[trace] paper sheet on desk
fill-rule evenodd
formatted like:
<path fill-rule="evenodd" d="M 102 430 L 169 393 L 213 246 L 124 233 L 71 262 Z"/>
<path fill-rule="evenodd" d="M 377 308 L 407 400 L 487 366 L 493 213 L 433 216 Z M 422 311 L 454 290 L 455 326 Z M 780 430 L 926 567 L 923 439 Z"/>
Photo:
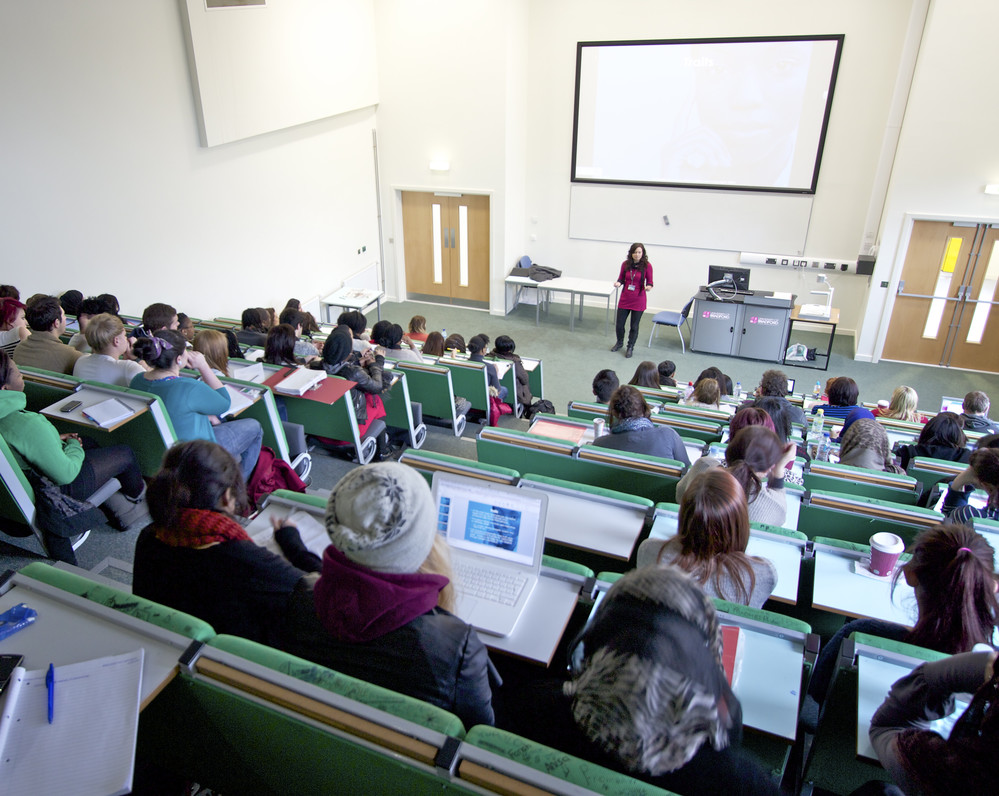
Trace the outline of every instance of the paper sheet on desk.
<path fill-rule="evenodd" d="M 0 716 L 0 783 L 4 793 L 72 794 L 81 796 L 130 793 L 133 777 L 144 651 L 140 649 L 134 652 L 55 667 L 54 721 L 48 724 L 46 670 L 26 672 L 23 668 L 16 668 Z"/>
<path fill-rule="evenodd" d="M 325 549 L 330 543 L 330 538 L 324 526 L 315 515 L 303 510 L 292 512 L 286 519 L 285 522 L 298 528 L 303 542 L 307 548 L 321 558 Z M 252 537 L 254 542 L 266 548 L 277 555 L 284 556 L 274 537 L 273 529 L 269 523 Z"/>

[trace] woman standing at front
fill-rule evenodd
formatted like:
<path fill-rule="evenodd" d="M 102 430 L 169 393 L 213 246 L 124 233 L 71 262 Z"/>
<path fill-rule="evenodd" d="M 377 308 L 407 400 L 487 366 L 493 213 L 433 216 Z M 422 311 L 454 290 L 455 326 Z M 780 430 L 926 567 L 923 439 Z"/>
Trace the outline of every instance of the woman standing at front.
<path fill-rule="evenodd" d="M 633 350 L 638 334 L 639 323 L 647 305 L 646 293 L 653 287 L 653 273 L 651 264 L 648 260 L 644 245 L 636 242 L 631 245 L 628 258 L 622 263 L 618 279 L 615 283 L 615 287 L 622 288 L 619 300 L 616 321 L 616 342 L 610 351 L 619 351 L 623 345 L 626 322 L 630 313 L 631 321 L 626 352 L 625 356 L 629 358 L 633 355 Z"/>

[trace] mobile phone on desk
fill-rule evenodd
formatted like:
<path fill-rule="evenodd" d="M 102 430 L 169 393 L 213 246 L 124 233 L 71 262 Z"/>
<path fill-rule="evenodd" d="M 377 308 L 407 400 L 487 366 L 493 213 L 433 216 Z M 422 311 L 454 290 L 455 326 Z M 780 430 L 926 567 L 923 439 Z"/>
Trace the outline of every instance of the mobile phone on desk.
<path fill-rule="evenodd" d="M 17 654 L 4 654 L 0 656 L 0 694 L 2 694 L 8 683 L 12 675 L 15 668 L 20 665 L 23 660 L 23 655 Z"/>
<path fill-rule="evenodd" d="M 68 413 L 72 412 L 81 406 L 82 406 L 82 401 L 78 400 L 74 400 L 66 403 L 60 408 L 60 412 L 64 413 Z"/>

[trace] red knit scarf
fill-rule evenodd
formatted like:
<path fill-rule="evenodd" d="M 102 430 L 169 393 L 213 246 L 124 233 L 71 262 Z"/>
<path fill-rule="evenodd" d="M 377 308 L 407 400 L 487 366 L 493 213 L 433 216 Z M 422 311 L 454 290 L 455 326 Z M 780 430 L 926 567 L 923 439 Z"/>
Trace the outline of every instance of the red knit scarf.
<path fill-rule="evenodd" d="M 167 545 L 175 547 L 202 547 L 210 544 L 236 540 L 247 541 L 251 539 L 240 524 L 226 514 L 217 511 L 197 509 L 185 509 L 179 513 L 177 526 L 169 528 L 157 527 L 156 538 Z"/>

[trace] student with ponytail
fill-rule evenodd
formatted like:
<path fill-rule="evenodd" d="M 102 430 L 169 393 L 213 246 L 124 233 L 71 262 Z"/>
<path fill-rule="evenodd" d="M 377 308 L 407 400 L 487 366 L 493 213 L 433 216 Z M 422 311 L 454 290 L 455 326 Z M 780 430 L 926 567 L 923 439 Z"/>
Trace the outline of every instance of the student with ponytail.
<path fill-rule="evenodd" d="M 848 622 L 823 646 L 814 669 L 803 714 L 806 723 L 817 718 L 817 702 L 823 698 L 828 686 L 842 640 L 855 632 L 866 633 L 952 654 L 970 651 L 977 644 L 991 645 L 999 611 L 996 595 L 993 549 L 982 536 L 966 525 L 939 524 L 919 534 L 911 548 L 912 558 L 902 567 L 896 568 L 891 593 L 901 577 L 914 589 L 918 615 L 912 628 L 882 620 L 860 619 Z"/>
<path fill-rule="evenodd" d="M 137 338 L 133 346 L 134 355 L 148 364 L 152 369 L 133 378 L 130 387 L 158 395 L 164 402 L 179 440 L 200 439 L 217 442 L 239 460 L 244 480 L 249 478 L 258 460 L 264 432 L 256 419 L 240 419 L 220 423 L 219 416 L 230 408 L 230 397 L 201 352 L 186 349 L 186 341 L 180 333 L 172 330 L 161 330 L 146 338 Z M 201 380 L 179 377 L 182 366 L 199 371 Z"/>
<path fill-rule="evenodd" d="M 777 571 L 773 563 L 766 559 L 748 556 L 745 552 L 749 538 L 749 522 L 744 491 L 738 480 L 723 468 L 715 468 L 702 473 L 690 483 L 681 500 L 678 534 L 669 540 L 649 539 L 642 543 L 637 554 L 637 566 L 657 565 L 673 565 L 691 574 L 708 595 L 757 608 L 761 608 L 777 584 Z"/>

